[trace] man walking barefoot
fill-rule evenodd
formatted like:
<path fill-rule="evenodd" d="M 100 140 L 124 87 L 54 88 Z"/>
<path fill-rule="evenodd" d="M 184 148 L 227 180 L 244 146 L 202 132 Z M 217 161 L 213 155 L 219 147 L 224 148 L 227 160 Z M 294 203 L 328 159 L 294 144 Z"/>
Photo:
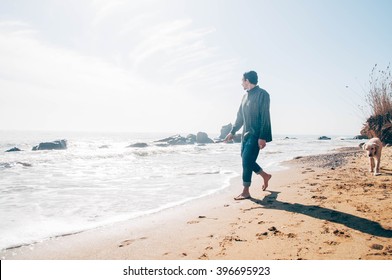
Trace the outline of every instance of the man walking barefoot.
<path fill-rule="evenodd" d="M 235 123 L 230 133 L 226 136 L 225 141 L 231 141 L 238 130 L 243 127 L 241 152 L 243 173 L 242 172 L 243 186 L 243 190 L 241 194 L 234 199 L 237 200 L 250 199 L 251 197 L 249 190 L 251 184 L 252 172 L 254 172 L 263 178 L 263 183 L 262 190 L 265 191 L 268 187 L 268 183 L 272 176 L 264 171 L 256 162 L 260 150 L 266 147 L 267 142 L 272 141 L 272 137 L 270 115 L 270 96 L 266 91 L 258 86 L 258 77 L 256 71 L 250 71 L 243 74 L 242 85 L 247 92 L 243 97 L 241 104 L 238 111 Z"/>

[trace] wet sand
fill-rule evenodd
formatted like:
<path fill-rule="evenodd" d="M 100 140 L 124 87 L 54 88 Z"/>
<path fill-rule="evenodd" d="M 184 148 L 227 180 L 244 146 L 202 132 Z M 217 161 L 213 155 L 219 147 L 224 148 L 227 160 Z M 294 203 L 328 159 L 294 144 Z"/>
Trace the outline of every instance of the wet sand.
<path fill-rule="evenodd" d="M 295 260 L 299 259 L 320 260 L 325 259 L 336 260 L 347 259 L 351 260 L 364 259 L 392 259 L 392 148 L 383 148 L 380 176 L 373 176 L 368 170 L 368 160 L 364 152 L 357 148 L 338 150 L 332 154 L 299 158 L 286 163 L 289 169 L 274 173 L 266 192 L 261 190 L 262 182 L 261 177 L 255 179 L 251 188 L 252 199 L 237 201 L 232 199 L 242 191 L 240 178 L 233 179 L 230 187 L 214 195 L 191 202 L 159 213 L 83 232 L 57 237 L 38 243 L 2 251 L 0 255 L 1 259 L 131 259 L 168 260 L 187 259 L 246 259 Z"/>

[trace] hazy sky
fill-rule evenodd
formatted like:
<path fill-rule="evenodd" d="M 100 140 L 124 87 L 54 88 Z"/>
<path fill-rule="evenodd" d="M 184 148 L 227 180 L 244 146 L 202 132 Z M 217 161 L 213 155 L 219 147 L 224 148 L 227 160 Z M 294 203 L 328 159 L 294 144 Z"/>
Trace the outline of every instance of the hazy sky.
<path fill-rule="evenodd" d="M 375 63 L 384 69 L 392 59 L 392 1 L 371 1 L 351 0 L 328 1 L 196 0 L 181 1 L 67 0 L 0 0 L 0 129 L 35 130 L 163 132 L 219 132 L 221 126 L 234 121 L 244 91 L 241 86 L 242 73 L 252 69 L 259 73 L 261 87 L 270 93 L 273 134 L 295 134 L 350 135 L 358 134 L 367 116 L 362 114 L 359 106 L 364 104 L 363 96 L 368 88 L 369 75 Z"/>

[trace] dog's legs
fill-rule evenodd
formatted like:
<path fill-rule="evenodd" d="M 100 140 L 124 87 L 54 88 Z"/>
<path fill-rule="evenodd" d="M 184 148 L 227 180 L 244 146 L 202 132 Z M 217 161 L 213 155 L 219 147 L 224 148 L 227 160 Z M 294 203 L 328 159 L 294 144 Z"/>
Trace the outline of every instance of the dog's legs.
<path fill-rule="evenodd" d="M 371 166 L 370 172 L 374 172 L 375 162 L 374 163 L 374 158 L 372 157 L 369 158 L 370 162 L 370 168 Z"/>
<path fill-rule="evenodd" d="M 375 175 L 378 175 L 379 174 L 380 164 L 380 160 L 378 157 L 376 160 L 376 164 Z"/>

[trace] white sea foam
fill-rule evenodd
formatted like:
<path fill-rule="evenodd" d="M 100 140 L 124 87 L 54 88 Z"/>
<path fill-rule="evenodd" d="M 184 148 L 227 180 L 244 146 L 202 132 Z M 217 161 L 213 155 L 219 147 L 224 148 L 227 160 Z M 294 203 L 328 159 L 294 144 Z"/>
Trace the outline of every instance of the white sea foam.
<path fill-rule="evenodd" d="M 203 146 L 193 145 L 162 147 L 156 146 L 153 141 L 169 135 L 111 134 L 78 134 L 43 133 L 39 134 L 0 132 L 0 139 L 0 235 L 0 249 L 35 242 L 54 236 L 76 232 L 160 211 L 213 193 L 228 186 L 231 179 L 241 173 L 240 144 L 212 144 Z M 294 157 L 328 152 L 335 148 L 358 145 L 359 141 L 334 139 L 327 141 L 318 141 L 316 136 L 311 137 L 297 136 L 297 139 L 285 139 L 277 136 L 260 154 L 258 161 L 261 166 L 270 172 L 282 169 L 281 163 Z M 69 149 L 60 151 L 31 151 L 31 147 L 43 141 L 50 141 L 64 138 L 68 139 Z M 150 145 L 145 148 L 127 148 L 131 143 L 145 142 Z M 4 153 L 14 146 L 21 148 L 23 152 Z"/>

